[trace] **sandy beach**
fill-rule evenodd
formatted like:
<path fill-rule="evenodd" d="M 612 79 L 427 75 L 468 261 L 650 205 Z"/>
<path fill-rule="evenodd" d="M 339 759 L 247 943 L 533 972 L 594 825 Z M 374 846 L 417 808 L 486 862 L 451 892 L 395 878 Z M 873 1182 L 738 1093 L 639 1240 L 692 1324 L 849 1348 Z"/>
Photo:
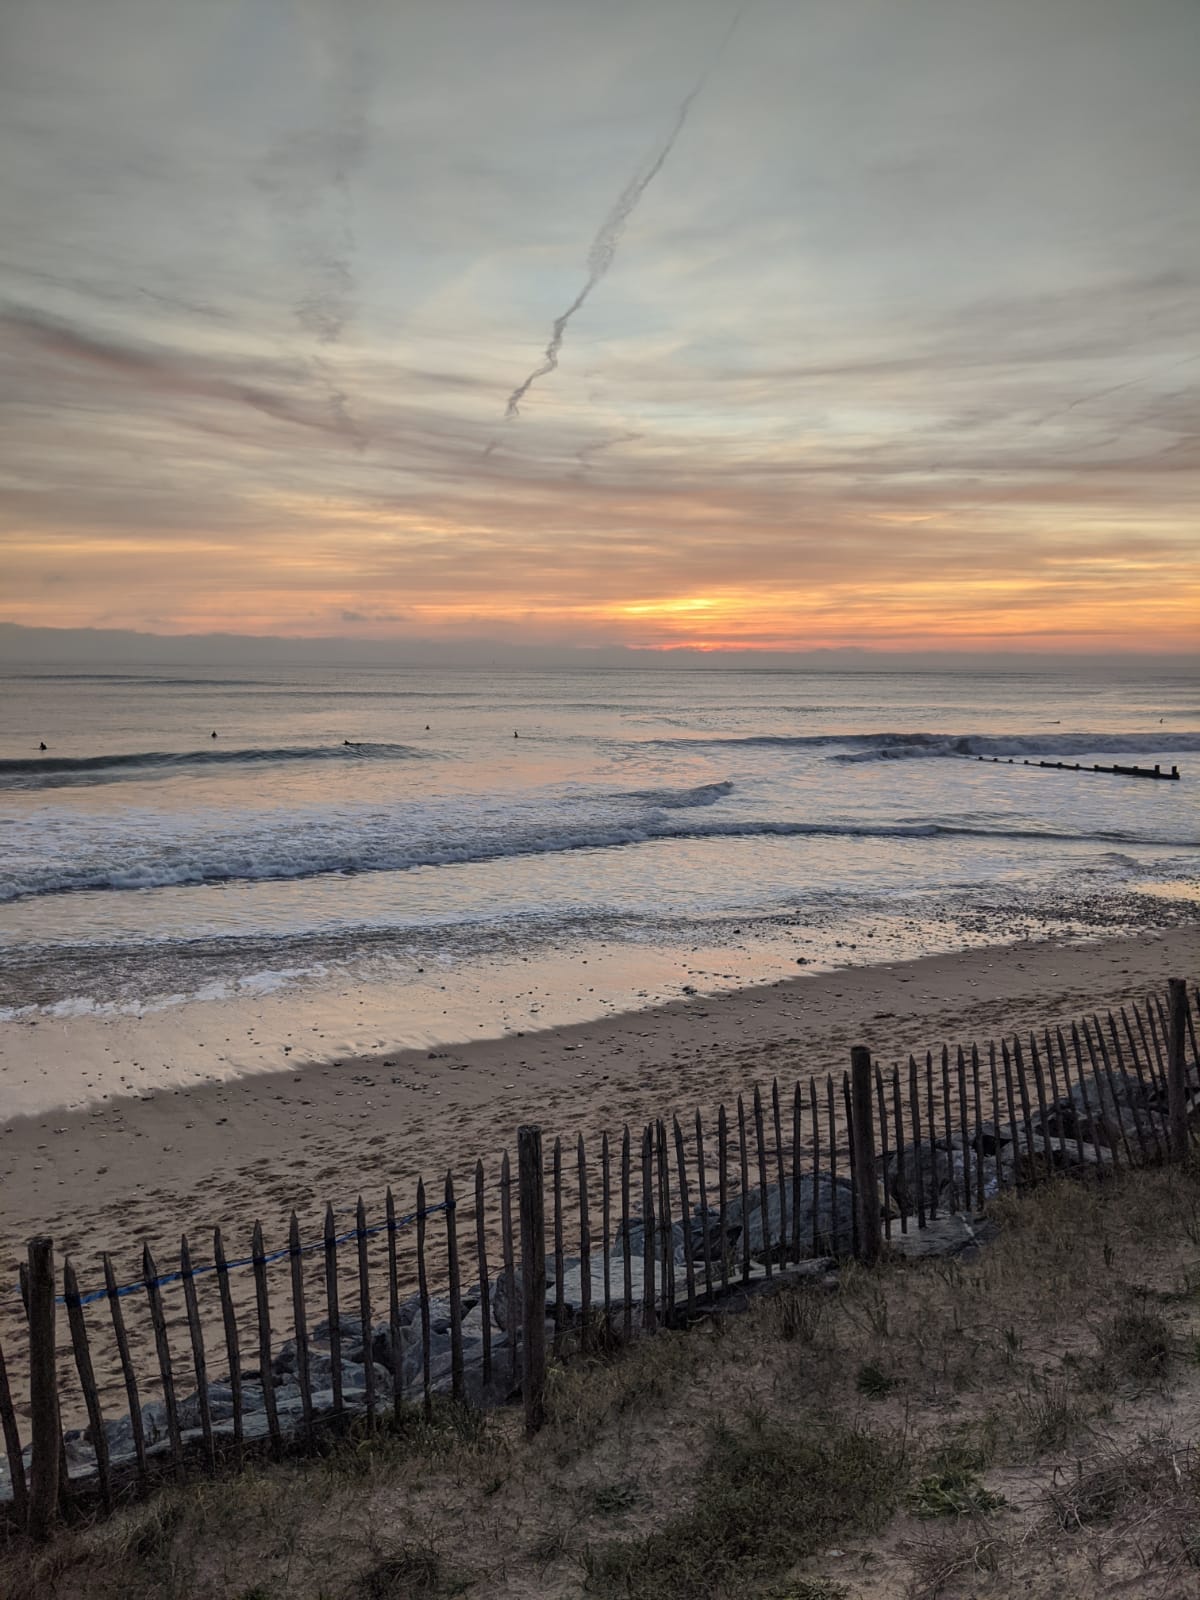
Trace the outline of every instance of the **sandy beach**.
<path fill-rule="evenodd" d="M 17 1119 L 0 1131 L 0 1231 L 5 1269 L 13 1272 L 28 1235 L 45 1231 L 77 1258 L 82 1278 L 94 1276 L 102 1249 L 132 1261 L 134 1243 L 145 1237 L 167 1254 L 184 1230 L 200 1236 L 215 1223 L 241 1241 L 257 1217 L 277 1240 L 293 1207 L 314 1234 L 327 1200 L 344 1211 L 360 1192 L 376 1205 L 390 1183 L 402 1197 L 414 1192 L 417 1179 L 500 1159 L 522 1121 L 540 1121 L 549 1135 L 612 1130 L 666 1113 L 706 1108 L 774 1075 L 792 1078 L 844 1067 L 852 1043 L 865 1042 L 884 1063 L 939 1045 L 1068 1020 L 1083 1010 L 1143 996 L 1175 974 L 1194 979 L 1200 970 L 1200 930 L 1176 930 L 1084 943 L 1038 942 L 806 976 L 566 1027 L 446 1047 L 300 1064 L 288 1071 L 110 1101 L 92 1108 Z"/>

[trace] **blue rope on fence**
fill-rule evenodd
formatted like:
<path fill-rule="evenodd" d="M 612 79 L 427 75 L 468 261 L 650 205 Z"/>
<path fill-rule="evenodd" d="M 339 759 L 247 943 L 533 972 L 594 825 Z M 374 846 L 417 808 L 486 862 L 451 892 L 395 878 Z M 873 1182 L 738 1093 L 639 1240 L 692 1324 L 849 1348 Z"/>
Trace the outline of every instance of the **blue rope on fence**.
<path fill-rule="evenodd" d="M 418 1220 L 421 1215 L 428 1216 L 451 1209 L 451 1202 L 445 1201 L 426 1206 L 423 1213 L 416 1212 L 360 1230 L 356 1227 L 328 1241 L 324 1239 L 300 1245 L 294 1252 L 289 1245 L 259 1257 L 251 1255 L 226 1262 L 222 1268 L 214 1263 L 193 1267 L 188 1275 L 194 1278 L 220 1271 L 230 1271 L 259 1263 L 268 1265 L 293 1255 L 303 1255 L 324 1250 L 329 1246 L 369 1237 L 386 1232 L 396 1232 Z M 123 1297 L 151 1287 L 165 1287 L 183 1281 L 185 1274 L 180 1270 L 149 1279 L 118 1286 L 111 1291 L 106 1287 L 79 1294 L 78 1305 L 85 1306 L 103 1300 Z M 64 1306 L 68 1304 L 67 1296 L 57 1296 L 55 1303 Z M 12 1292 L 20 1295 L 19 1287 Z"/>

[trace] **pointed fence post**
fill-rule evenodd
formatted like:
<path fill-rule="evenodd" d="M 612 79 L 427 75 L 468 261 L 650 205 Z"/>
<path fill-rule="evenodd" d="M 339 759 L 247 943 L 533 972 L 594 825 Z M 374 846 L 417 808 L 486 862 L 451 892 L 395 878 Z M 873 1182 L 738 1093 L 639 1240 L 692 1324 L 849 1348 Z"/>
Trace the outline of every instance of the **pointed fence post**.
<path fill-rule="evenodd" d="M 28 1313 L 32 1456 L 28 1492 L 28 1530 L 32 1539 L 43 1542 L 50 1536 L 58 1511 L 60 1456 L 62 1448 L 57 1387 L 55 1329 L 55 1287 L 52 1239 L 38 1236 L 28 1242 Z"/>
<path fill-rule="evenodd" d="M 1167 1083 L 1171 1157 L 1173 1161 L 1180 1162 L 1186 1158 L 1189 1146 L 1189 1134 L 1186 1099 L 1187 1093 L 1185 1062 L 1185 1044 L 1188 1004 L 1185 979 L 1171 978 L 1169 982 Z"/>
<path fill-rule="evenodd" d="M 522 1125 L 518 1130 L 518 1173 L 522 1263 L 522 1381 L 527 1433 L 534 1434 L 544 1423 L 545 1354 L 545 1298 L 546 1288 L 544 1200 L 541 1128 L 534 1125 Z"/>
<path fill-rule="evenodd" d="M 858 1225 L 858 1253 L 861 1260 L 870 1264 L 878 1260 L 881 1250 L 881 1224 L 873 1112 L 873 1078 L 870 1051 L 862 1045 L 851 1049 L 851 1091 L 853 1115 L 852 1133 L 854 1158 L 855 1202 Z"/>

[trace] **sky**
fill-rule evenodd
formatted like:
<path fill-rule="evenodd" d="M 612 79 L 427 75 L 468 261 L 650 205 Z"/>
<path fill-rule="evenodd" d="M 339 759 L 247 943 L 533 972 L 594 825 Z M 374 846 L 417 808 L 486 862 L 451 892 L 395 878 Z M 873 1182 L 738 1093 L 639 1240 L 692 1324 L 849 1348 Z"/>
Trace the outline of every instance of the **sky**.
<path fill-rule="evenodd" d="M 1189 0 L 752 0 L 741 8 L 712 0 L 8 0 L 0 25 L 0 621 L 36 627 L 633 649 L 1138 652 L 1200 649 L 1200 6 Z M 588 276 L 557 358 L 505 415 Z"/>

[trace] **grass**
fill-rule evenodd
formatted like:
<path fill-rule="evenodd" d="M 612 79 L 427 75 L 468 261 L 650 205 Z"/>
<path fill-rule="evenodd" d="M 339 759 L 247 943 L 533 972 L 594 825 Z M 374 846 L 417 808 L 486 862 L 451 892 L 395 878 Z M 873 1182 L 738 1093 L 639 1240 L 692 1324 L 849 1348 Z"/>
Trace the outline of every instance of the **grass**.
<path fill-rule="evenodd" d="M 822 1426 L 791 1427 L 775 1421 L 756 1420 L 741 1429 L 718 1427 L 714 1432 L 690 1508 L 641 1538 L 595 1545 L 585 1550 L 583 1563 L 589 1592 L 632 1600 L 679 1594 L 699 1600 L 719 1594 L 730 1584 L 777 1573 L 849 1532 L 864 1533 L 879 1527 L 891 1512 L 904 1469 L 903 1447 L 897 1439 L 835 1422 Z"/>
<path fill-rule="evenodd" d="M 816 1341 L 826 1317 L 828 1298 L 824 1292 L 807 1289 L 799 1289 L 786 1292 L 777 1297 L 775 1304 L 779 1337 L 786 1342 L 796 1341 L 804 1345 L 813 1345 Z"/>
<path fill-rule="evenodd" d="M 969 1515 L 982 1517 L 1000 1509 L 1005 1503 L 1004 1497 L 987 1490 L 975 1472 L 957 1466 L 929 1474 L 919 1480 L 908 1499 L 915 1515 L 922 1518 Z"/>
<path fill-rule="evenodd" d="M 890 1394 L 896 1385 L 896 1380 L 875 1361 L 868 1361 L 859 1366 L 855 1380 L 858 1391 L 869 1399 L 881 1399 Z"/>
<path fill-rule="evenodd" d="M 778 1589 L 772 1589 L 764 1596 L 764 1600 L 849 1600 L 850 1592 L 845 1585 L 826 1579 L 816 1579 L 800 1578 Z"/>
<path fill-rule="evenodd" d="M 957 1532 L 928 1539 L 914 1546 L 909 1556 L 910 1580 L 907 1592 L 909 1600 L 936 1600 L 956 1578 L 967 1575 L 972 1579 L 994 1575 L 999 1567 L 1001 1544 L 995 1537 L 972 1530 L 964 1534 Z"/>
<path fill-rule="evenodd" d="M 1164 1506 L 1181 1495 L 1200 1512 L 1200 1462 L 1191 1450 L 1175 1444 L 1166 1432 L 1141 1438 L 1131 1447 L 1123 1449 L 1104 1448 L 1087 1464 L 1080 1462 L 1072 1479 L 1052 1491 L 1050 1502 L 1055 1519 L 1063 1529 L 1092 1527 L 1115 1522 L 1126 1511 L 1144 1505 Z"/>
<path fill-rule="evenodd" d="M 454 1596 L 465 1593 L 471 1582 L 465 1575 L 448 1564 L 441 1552 L 429 1546 L 405 1545 L 393 1553 L 379 1559 L 357 1576 L 345 1596 L 346 1600 L 414 1600 L 418 1597 Z"/>
<path fill-rule="evenodd" d="M 1119 1311 L 1102 1324 L 1098 1333 L 1100 1363 L 1116 1374 L 1118 1380 L 1137 1387 L 1160 1384 L 1166 1376 L 1173 1355 L 1173 1343 L 1169 1326 L 1161 1313 L 1142 1306 L 1134 1306 Z"/>
<path fill-rule="evenodd" d="M 291 1459 L 211 1480 L 187 1479 L 37 1550 L 0 1532 L 0 1594 L 7 1600 L 364 1600 L 382 1596 L 537 1595 L 545 1600 L 671 1594 L 741 1600 L 832 1600 L 857 1593 L 860 1560 L 877 1593 L 916 1600 L 1097 1595 L 1188 1592 L 1200 1582 L 1200 1483 L 1193 1456 L 1174 1439 L 1200 1411 L 1200 1363 L 1180 1358 L 1200 1346 L 1200 1256 L 1186 1224 L 1200 1213 L 1200 1171 L 1162 1168 L 1091 1184 L 1054 1183 L 992 1205 L 998 1236 L 972 1262 L 885 1262 L 878 1270 L 844 1269 L 836 1290 L 800 1284 L 753 1301 L 748 1309 L 620 1347 L 614 1341 L 551 1368 L 545 1430 L 527 1443 L 519 1410 L 481 1414 L 440 1401 L 428 1421 L 417 1406 L 370 1434 L 361 1428 L 319 1457 Z"/>

